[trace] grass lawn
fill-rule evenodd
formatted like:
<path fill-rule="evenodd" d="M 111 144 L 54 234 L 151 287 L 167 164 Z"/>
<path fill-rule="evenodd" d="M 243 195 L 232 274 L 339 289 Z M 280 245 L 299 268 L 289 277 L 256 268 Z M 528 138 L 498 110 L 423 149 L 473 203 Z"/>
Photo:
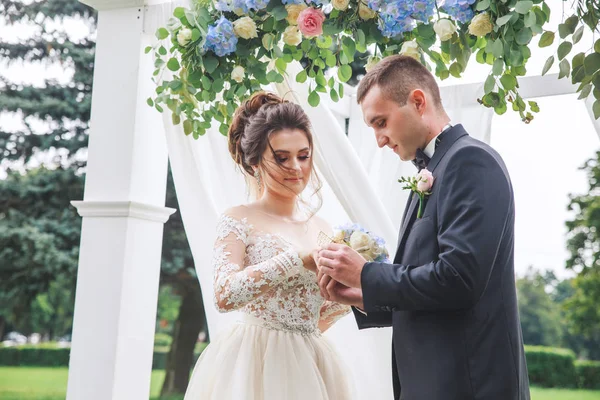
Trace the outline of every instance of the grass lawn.
<path fill-rule="evenodd" d="M 65 400 L 68 371 L 67 368 L 19 367 L 0 367 L 0 399 L 5 400 Z M 532 388 L 532 400 L 600 400 L 600 391 Z M 157 400 L 164 377 L 164 371 L 152 371 L 151 394 L 152 399 Z M 181 397 L 175 397 L 167 400 L 181 400 Z"/>
<path fill-rule="evenodd" d="M 66 395 L 68 368 L 20 367 L 0 367 L 0 399 L 5 400 L 64 400 Z M 158 399 L 160 391 L 164 378 L 164 371 L 153 371 L 151 385 L 151 399 Z M 181 400 L 183 396 L 170 398 L 167 400 Z"/>

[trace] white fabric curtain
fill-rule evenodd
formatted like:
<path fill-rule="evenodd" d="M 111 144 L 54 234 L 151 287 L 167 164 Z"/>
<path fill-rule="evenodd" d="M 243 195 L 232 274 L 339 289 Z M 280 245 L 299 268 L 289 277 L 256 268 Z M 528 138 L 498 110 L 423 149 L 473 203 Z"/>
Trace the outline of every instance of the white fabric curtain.
<path fill-rule="evenodd" d="M 289 78 L 275 87 L 279 93 L 303 106 L 310 118 L 313 126 L 315 150 L 315 163 L 323 181 L 323 206 L 319 214 L 333 225 L 354 221 L 385 238 L 391 255 L 394 253 L 398 230 L 407 195 L 396 181 L 400 176 L 415 174 L 412 164 L 402 162 L 387 149 L 378 149 L 372 131 L 364 125 L 360 109 L 352 98 L 349 112 L 350 126 L 348 137 L 324 101 L 319 107 L 313 108 L 308 105 L 306 84 L 297 84 L 294 78 L 300 64 L 290 64 L 288 68 Z M 238 318 L 235 313 L 219 314 L 213 305 L 211 256 L 217 218 L 227 208 L 248 202 L 248 195 L 243 177 L 229 156 L 226 139 L 214 128 L 198 141 L 185 136 L 181 126 L 172 126 L 170 114 L 164 113 L 164 126 L 171 165 L 181 213 L 205 300 L 208 325 L 213 337 Z M 358 331 L 353 316 L 349 314 L 325 334 L 335 345 L 352 372 L 356 386 L 358 398 L 392 399 L 391 372 L 391 332 L 389 328 Z M 454 123 L 461 123 L 475 137 L 489 142 L 492 112 L 471 101 L 466 102 L 461 100 L 475 98 L 477 93 L 462 94 L 450 87 L 441 89 L 444 103 Z M 148 7 L 145 32 L 152 33 L 170 17 L 174 8 L 187 2 L 178 1 Z"/>

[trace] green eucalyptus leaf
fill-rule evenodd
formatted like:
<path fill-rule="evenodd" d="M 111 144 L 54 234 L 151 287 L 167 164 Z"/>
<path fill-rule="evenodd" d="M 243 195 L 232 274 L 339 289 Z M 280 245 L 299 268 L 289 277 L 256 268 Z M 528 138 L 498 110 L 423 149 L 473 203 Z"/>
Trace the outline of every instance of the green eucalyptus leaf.
<path fill-rule="evenodd" d="M 160 27 L 156 32 L 156 36 L 159 40 L 163 40 L 167 38 L 169 36 L 169 32 L 166 28 Z"/>
<path fill-rule="evenodd" d="M 554 62 L 555 58 L 554 56 L 550 56 L 545 63 L 545 64 L 542 71 L 542 76 L 546 74 L 550 69 L 552 66 Z"/>
<path fill-rule="evenodd" d="M 533 34 L 530 28 L 524 28 L 518 32 L 516 36 L 516 42 L 520 45 L 528 45 L 531 40 L 533 36 Z"/>
<path fill-rule="evenodd" d="M 208 57 L 203 58 L 203 61 L 204 67 L 207 73 L 212 74 L 216 69 L 219 64 L 219 60 L 211 56 L 206 56 Z"/>
<path fill-rule="evenodd" d="M 180 69 L 180 65 L 178 60 L 177 59 L 173 57 L 174 58 L 170 58 L 167 63 L 167 68 L 172 71 L 174 72 L 179 70 Z"/>
<path fill-rule="evenodd" d="M 487 94 L 493 91 L 495 87 L 496 83 L 495 77 L 493 75 L 489 75 L 486 80 L 484 84 L 484 90 L 485 94 Z"/>
<path fill-rule="evenodd" d="M 593 111 L 595 119 L 596 119 L 600 118 L 600 100 L 596 100 L 593 105 Z"/>
<path fill-rule="evenodd" d="M 517 12 L 520 14 L 526 14 L 532 9 L 533 5 L 533 1 L 525 0 L 521 0 L 516 3 L 515 10 Z"/>
<path fill-rule="evenodd" d="M 509 22 L 512 17 L 513 14 L 511 13 L 497 19 L 496 21 L 496 25 L 500 27 L 504 26 L 505 24 Z"/>
<path fill-rule="evenodd" d="M 477 3 L 476 8 L 477 11 L 483 11 L 487 10 L 490 6 L 490 0 L 482 0 Z"/>
<path fill-rule="evenodd" d="M 594 53 L 596 52 L 592 53 L 591 53 L 586 57 L 584 62 L 585 72 L 588 75 L 593 75 L 594 73 L 600 69 L 600 53 Z"/>
<path fill-rule="evenodd" d="M 306 82 L 307 78 L 307 73 L 305 70 L 301 70 L 296 76 L 296 80 L 298 83 L 302 83 Z"/>
<path fill-rule="evenodd" d="M 588 84 L 584 86 L 578 98 L 579 100 L 587 98 L 590 94 L 593 87 L 593 85 L 589 83 Z"/>
<path fill-rule="evenodd" d="M 341 82 L 347 82 L 352 76 L 352 68 L 348 65 L 342 65 L 338 70 L 338 78 L 339 78 Z"/>
<path fill-rule="evenodd" d="M 578 43 L 581 39 L 583 35 L 584 29 L 584 24 L 577 29 L 573 35 L 573 42 L 574 44 Z"/>
<path fill-rule="evenodd" d="M 567 59 L 563 59 L 559 64 L 559 79 L 563 78 L 564 77 L 568 77 L 570 74 L 570 65 Z"/>
<path fill-rule="evenodd" d="M 557 51 L 558 59 L 561 60 L 565 58 L 570 52 L 572 48 L 572 43 L 568 41 L 563 41 L 559 46 Z"/>
<path fill-rule="evenodd" d="M 499 58 L 494 61 L 493 68 L 493 75 L 497 76 L 501 75 L 504 69 L 504 60 Z"/>
<path fill-rule="evenodd" d="M 517 86 L 517 81 L 515 77 L 511 75 L 507 74 L 504 74 L 500 79 L 502 85 L 506 91 L 512 90 L 516 88 Z"/>
<path fill-rule="evenodd" d="M 320 98 L 319 94 L 315 91 L 313 91 L 309 94 L 308 98 L 308 102 L 312 107 L 316 107 L 318 106 L 320 102 Z"/>
<path fill-rule="evenodd" d="M 545 31 L 541 36 L 539 42 L 539 47 L 544 48 L 542 47 L 547 47 L 553 44 L 555 37 L 555 32 Z"/>

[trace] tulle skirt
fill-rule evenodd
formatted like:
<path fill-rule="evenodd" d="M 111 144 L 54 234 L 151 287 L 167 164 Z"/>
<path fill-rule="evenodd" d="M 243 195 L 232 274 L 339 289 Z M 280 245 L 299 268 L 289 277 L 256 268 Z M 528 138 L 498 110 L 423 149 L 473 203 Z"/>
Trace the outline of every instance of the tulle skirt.
<path fill-rule="evenodd" d="M 266 327 L 260 319 L 244 315 L 242 320 L 223 333 L 206 348 L 198 360 L 193 372 L 184 400 L 347 400 L 354 399 L 352 384 L 350 376 L 332 345 L 325 337 L 318 335 L 306 335 L 288 331 L 274 330 Z"/>

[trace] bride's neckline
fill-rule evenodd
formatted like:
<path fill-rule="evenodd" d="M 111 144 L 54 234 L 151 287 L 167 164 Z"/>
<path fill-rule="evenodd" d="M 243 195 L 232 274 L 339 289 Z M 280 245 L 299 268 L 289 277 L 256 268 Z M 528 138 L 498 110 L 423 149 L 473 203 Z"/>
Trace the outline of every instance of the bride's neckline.
<path fill-rule="evenodd" d="M 295 220 L 289 219 L 266 212 L 257 208 L 251 208 L 246 205 L 242 206 L 246 208 L 252 212 L 256 212 L 262 214 L 263 214 L 271 218 L 280 221 L 278 222 L 297 224 L 305 224 L 309 222 L 309 219 L 303 220 Z"/>

